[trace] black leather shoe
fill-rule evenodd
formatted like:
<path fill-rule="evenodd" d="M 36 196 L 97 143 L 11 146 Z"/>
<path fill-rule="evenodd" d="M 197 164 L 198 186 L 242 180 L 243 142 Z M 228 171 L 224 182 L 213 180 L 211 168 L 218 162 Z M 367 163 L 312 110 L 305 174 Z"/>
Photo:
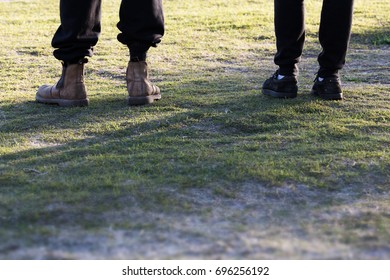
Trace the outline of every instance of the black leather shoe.
<path fill-rule="evenodd" d="M 278 79 L 278 71 L 276 71 L 273 75 L 264 82 L 262 88 L 262 94 L 277 98 L 296 98 L 298 89 L 297 84 L 297 80 L 295 76 L 285 76 L 281 79 Z"/>
<path fill-rule="evenodd" d="M 343 95 L 341 87 L 340 79 L 337 77 L 333 77 L 323 78 L 323 80 L 319 81 L 319 77 L 317 76 L 314 81 L 314 84 L 310 93 L 321 98 L 325 100 L 341 100 L 343 99 Z"/>

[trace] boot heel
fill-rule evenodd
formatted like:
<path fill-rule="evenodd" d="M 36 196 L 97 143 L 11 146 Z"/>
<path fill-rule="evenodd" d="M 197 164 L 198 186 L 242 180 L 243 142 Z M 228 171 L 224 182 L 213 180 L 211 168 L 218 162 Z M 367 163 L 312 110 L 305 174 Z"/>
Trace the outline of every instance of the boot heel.
<path fill-rule="evenodd" d="M 84 99 L 82 100 L 58 100 L 58 102 L 57 104 L 61 107 L 85 107 L 89 105 L 89 101 L 88 99 Z"/>
<path fill-rule="evenodd" d="M 150 96 L 130 97 L 129 95 L 127 98 L 127 104 L 130 105 L 141 105 L 150 104 L 157 100 L 161 99 L 161 95 L 152 95 Z"/>

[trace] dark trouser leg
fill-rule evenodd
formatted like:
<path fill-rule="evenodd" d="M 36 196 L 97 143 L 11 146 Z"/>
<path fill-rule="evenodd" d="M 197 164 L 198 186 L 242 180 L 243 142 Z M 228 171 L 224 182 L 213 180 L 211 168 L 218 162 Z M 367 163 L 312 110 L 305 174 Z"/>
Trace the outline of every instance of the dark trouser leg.
<path fill-rule="evenodd" d="M 324 0 L 322 9 L 319 35 L 319 39 L 323 50 L 318 57 L 318 61 L 320 65 L 320 69 L 318 75 L 321 77 L 326 77 L 337 76 L 337 73 L 344 65 L 351 32 L 353 8 L 353 0 Z"/>
<path fill-rule="evenodd" d="M 93 48 L 96 44 L 101 30 L 101 0 L 60 0 L 60 10 L 61 24 L 54 36 L 52 42 L 52 46 L 55 48 L 54 55 L 57 59 L 70 63 L 75 62 L 86 56 L 92 56 L 93 52 Z"/>
<path fill-rule="evenodd" d="M 160 42 L 162 37 L 164 34 L 164 19 L 162 5 L 162 0 L 122 0 L 119 16 L 120 16 L 120 20 L 117 26 L 121 32 L 118 36 L 118 40 L 122 43 L 129 46 L 135 42 L 144 44 L 150 46 L 155 46 Z"/>
<path fill-rule="evenodd" d="M 297 75 L 298 71 L 297 64 L 300 60 L 304 43 L 305 37 L 304 10 L 304 0 L 274 0 L 274 12 L 275 30 L 277 50 L 274 60 L 275 64 L 279 66 L 279 74 L 284 75 Z"/>

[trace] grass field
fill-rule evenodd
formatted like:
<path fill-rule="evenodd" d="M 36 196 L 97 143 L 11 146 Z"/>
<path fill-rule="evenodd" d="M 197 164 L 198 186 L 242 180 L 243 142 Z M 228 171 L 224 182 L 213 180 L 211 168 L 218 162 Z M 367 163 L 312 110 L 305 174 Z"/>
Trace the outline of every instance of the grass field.
<path fill-rule="evenodd" d="M 106 259 L 178 258 L 203 259 L 218 258 L 319 259 L 323 258 L 390 259 L 390 253 L 390 70 L 390 2 L 386 0 L 356 0 L 353 32 L 346 66 L 342 72 L 345 100 L 341 102 L 319 100 L 309 95 L 317 66 L 316 57 L 320 50 L 317 34 L 321 0 L 306 1 L 307 40 L 300 68 L 299 96 L 292 100 L 274 100 L 261 95 L 261 84 L 274 70 L 273 0 L 165 0 L 166 35 L 158 48 L 151 50 L 148 58 L 153 81 L 162 88 L 163 99 L 150 106 L 128 108 L 126 104 L 125 70 L 129 51 L 116 40 L 119 0 L 103 0 L 103 31 L 94 56 L 87 65 L 86 77 L 90 106 L 85 108 L 62 108 L 35 103 L 35 93 L 40 84 L 56 82 L 62 67 L 52 56 L 51 38 L 59 23 L 58 1 L 50 0 L 0 1 L 0 186 L 0 259 Z"/>

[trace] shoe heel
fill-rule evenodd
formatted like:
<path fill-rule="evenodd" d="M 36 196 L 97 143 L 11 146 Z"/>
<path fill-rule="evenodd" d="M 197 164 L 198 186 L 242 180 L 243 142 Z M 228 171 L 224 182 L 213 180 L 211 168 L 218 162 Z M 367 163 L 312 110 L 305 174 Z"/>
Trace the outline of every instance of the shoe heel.
<path fill-rule="evenodd" d="M 295 98 L 297 97 L 297 93 L 289 92 L 279 92 L 267 89 L 262 89 L 262 93 L 265 95 L 270 96 L 276 98 Z"/>

